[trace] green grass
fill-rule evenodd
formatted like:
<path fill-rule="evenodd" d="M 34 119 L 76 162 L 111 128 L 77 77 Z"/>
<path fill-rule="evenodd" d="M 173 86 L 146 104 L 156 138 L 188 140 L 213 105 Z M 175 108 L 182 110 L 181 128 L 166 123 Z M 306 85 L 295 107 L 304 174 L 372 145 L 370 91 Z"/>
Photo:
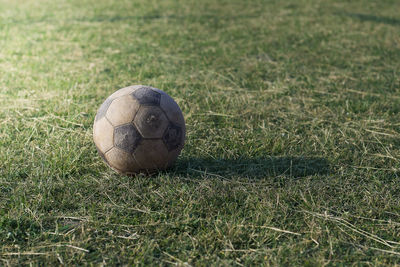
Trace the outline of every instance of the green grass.
<path fill-rule="evenodd" d="M 374 1 L 294 0 L 179 0 L 118 0 L 0 0 L 0 265 L 32 264 L 37 265 L 127 264 L 156 265 L 307 265 L 311 266 L 388 265 L 400 264 L 400 4 L 397 0 Z M 162 89 L 176 99 L 183 111 L 187 125 L 187 143 L 174 169 L 152 176 L 129 177 L 117 175 L 103 164 L 92 141 L 92 124 L 97 109 L 104 99 L 115 90 L 133 84 L 147 84 Z"/>

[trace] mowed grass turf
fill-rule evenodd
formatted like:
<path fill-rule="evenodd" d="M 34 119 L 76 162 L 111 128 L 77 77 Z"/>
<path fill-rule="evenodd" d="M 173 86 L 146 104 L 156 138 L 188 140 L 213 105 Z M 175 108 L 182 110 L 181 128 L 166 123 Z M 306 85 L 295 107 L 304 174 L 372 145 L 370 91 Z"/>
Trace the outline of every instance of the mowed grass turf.
<path fill-rule="evenodd" d="M 0 265 L 33 264 L 70 264 L 215 265 L 321 265 L 346 266 L 356 263 L 363 265 L 400 264 L 400 15 L 400 2 L 396 0 L 374 1 L 292 0 L 288 1 L 204 0 L 128 1 L 96 0 L 0 0 Z M 117 175 L 102 162 L 92 141 L 92 123 L 98 107 L 115 90 L 134 84 L 146 84 L 162 89 L 172 96 L 182 108 L 187 124 L 187 143 L 175 167 L 152 177 L 143 176 L 129 177 Z"/>

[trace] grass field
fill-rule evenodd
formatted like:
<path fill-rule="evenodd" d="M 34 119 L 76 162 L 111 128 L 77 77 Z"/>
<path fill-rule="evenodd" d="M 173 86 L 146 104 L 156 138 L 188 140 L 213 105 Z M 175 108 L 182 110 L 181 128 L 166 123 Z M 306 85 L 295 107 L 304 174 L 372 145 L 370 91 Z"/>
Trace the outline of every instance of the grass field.
<path fill-rule="evenodd" d="M 37 265 L 122 264 L 200 266 L 285 265 L 332 266 L 400 264 L 400 2 L 396 0 L 375 1 L 361 0 L 264 0 L 135 0 L 0 0 L 0 265 L 32 264 Z M 151 177 L 129 177 L 117 175 L 101 162 L 92 140 L 92 124 L 98 107 L 112 91 L 133 84 L 143 84 L 161 88 L 177 100 L 183 111 L 187 125 L 187 142 L 182 154 L 173 169 Z"/>

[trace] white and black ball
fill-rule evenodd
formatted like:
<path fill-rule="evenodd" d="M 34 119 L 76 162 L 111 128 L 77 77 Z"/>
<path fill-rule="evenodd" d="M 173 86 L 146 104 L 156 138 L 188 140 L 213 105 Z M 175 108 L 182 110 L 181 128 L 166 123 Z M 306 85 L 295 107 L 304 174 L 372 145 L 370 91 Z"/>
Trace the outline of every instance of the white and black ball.
<path fill-rule="evenodd" d="M 153 173 L 157 171 L 166 169 L 172 165 L 179 155 L 184 145 L 186 131 L 184 118 L 181 110 L 176 102 L 166 93 L 158 89 L 147 86 L 136 85 L 120 89 L 108 97 L 100 107 L 96 115 L 93 128 L 93 136 L 94 142 L 99 153 L 103 160 L 112 168 L 118 172 L 124 174 L 131 174 L 142 172 Z"/>

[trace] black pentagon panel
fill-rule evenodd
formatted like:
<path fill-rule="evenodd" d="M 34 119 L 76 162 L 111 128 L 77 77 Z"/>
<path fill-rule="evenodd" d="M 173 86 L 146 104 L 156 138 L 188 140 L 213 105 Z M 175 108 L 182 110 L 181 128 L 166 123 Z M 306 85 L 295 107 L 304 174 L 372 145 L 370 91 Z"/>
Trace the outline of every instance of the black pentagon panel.
<path fill-rule="evenodd" d="M 170 151 L 171 151 L 178 148 L 181 144 L 182 140 L 182 136 L 183 132 L 181 127 L 174 124 L 170 123 L 165 132 L 163 136 L 163 141 L 165 144 L 169 152 Z"/>
<path fill-rule="evenodd" d="M 96 113 L 95 121 L 97 121 L 105 116 L 107 111 L 113 100 L 114 99 L 108 98 L 102 103 L 102 104 L 98 110 L 97 115 Z"/>
<path fill-rule="evenodd" d="M 126 124 L 121 126 L 115 127 L 114 132 L 114 145 L 119 148 L 131 154 L 133 153 L 136 148 L 139 144 L 142 138 L 140 134 L 137 130 L 134 125 L 130 124 Z"/>
<path fill-rule="evenodd" d="M 140 104 L 145 105 L 150 105 L 159 106 L 160 104 L 161 94 L 153 90 L 149 87 L 141 87 L 137 89 L 131 94 L 139 101 Z"/>

